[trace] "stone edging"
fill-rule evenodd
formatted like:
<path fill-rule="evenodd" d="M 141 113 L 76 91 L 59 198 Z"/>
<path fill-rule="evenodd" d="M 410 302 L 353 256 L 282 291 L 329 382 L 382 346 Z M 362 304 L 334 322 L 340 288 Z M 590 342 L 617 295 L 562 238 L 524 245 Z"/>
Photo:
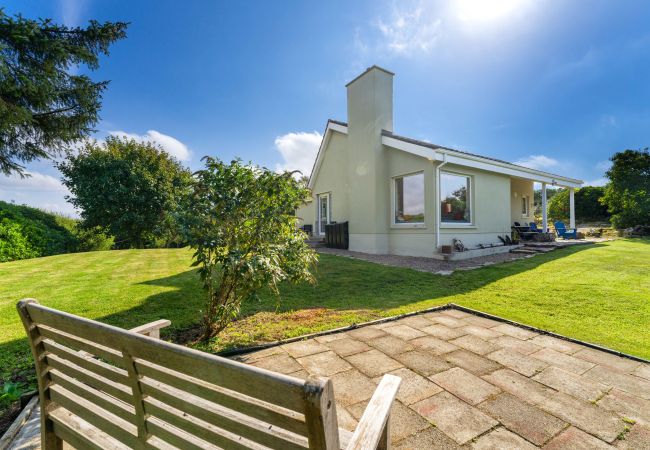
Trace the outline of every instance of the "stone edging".
<path fill-rule="evenodd" d="M 37 394 L 30 400 L 3 435 L 0 439 L 0 449 L 4 449 L 8 448 L 10 443 L 12 443 L 14 439 L 31 415 L 34 409 L 39 403 L 39 398 Z"/>
<path fill-rule="evenodd" d="M 452 303 L 426 309 L 379 319 L 376 320 L 320 332 L 312 333 L 292 338 L 275 341 L 269 343 L 248 347 L 231 349 L 216 353 L 218 356 L 229 357 L 242 355 L 290 343 L 352 330 L 372 325 L 394 321 L 431 312 L 440 311 L 450 309 L 455 309 L 500 322 L 512 325 L 538 333 L 571 342 L 621 357 L 644 363 L 650 364 L 650 360 L 621 352 L 602 346 L 561 335 L 550 331 L 538 328 L 476 310 Z"/>

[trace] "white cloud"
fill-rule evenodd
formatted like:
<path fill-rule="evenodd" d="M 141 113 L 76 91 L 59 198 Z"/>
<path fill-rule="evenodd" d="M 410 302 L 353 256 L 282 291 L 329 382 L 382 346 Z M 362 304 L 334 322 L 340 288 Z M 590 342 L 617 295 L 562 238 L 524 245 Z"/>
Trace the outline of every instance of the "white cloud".
<path fill-rule="evenodd" d="M 285 170 L 290 171 L 299 170 L 304 176 L 309 176 L 317 154 L 323 136 L 315 130 L 314 132 L 293 132 L 280 136 L 275 139 L 275 147 L 280 153 L 283 159 L 283 163 L 276 166 L 277 170 Z"/>
<path fill-rule="evenodd" d="M 611 167 L 612 163 L 610 160 L 602 160 L 604 161 L 600 161 L 596 164 L 596 168 L 601 171 L 605 172 L 606 171 Z"/>
<path fill-rule="evenodd" d="M 441 30 L 442 20 L 434 17 L 421 5 L 409 10 L 394 10 L 390 19 L 386 21 L 380 19 L 376 25 L 382 36 L 382 46 L 390 53 L 407 56 L 417 52 L 422 52 L 426 53 L 434 47 L 441 34 Z"/>
<path fill-rule="evenodd" d="M 516 164 L 534 169 L 541 170 L 555 168 L 559 166 L 559 162 L 555 159 L 548 157 L 544 155 L 532 155 L 527 157 L 519 159 L 514 163 Z"/>
<path fill-rule="evenodd" d="M 0 200 L 27 205 L 72 216 L 78 215 L 73 206 L 66 201 L 64 197 L 70 194 L 67 188 L 56 178 L 52 176 L 38 172 L 27 172 L 30 176 L 26 178 L 21 178 L 17 175 L 4 176 L 0 176 Z"/>
<path fill-rule="evenodd" d="M 109 134 L 113 136 L 124 137 L 142 142 L 151 142 L 161 146 L 163 150 L 180 161 L 189 161 L 191 158 L 191 153 L 187 146 L 173 137 L 159 132 L 155 130 L 148 130 L 145 135 L 141 135 L 134 133 L 128 133 L 124 131 L 117 130 L 115 131 L 109 131 Z"/>

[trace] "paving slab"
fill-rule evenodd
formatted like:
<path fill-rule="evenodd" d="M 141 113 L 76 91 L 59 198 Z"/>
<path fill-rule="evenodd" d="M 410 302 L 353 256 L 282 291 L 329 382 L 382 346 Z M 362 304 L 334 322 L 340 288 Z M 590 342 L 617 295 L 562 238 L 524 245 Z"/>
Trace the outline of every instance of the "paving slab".
<path fill-rule="evenodd" d="M 540 335 L 530 339 L 530 341 L 540 346 L 550 348 L 563 353 L 572 354 L 584 348 L 578 344 L 565 340 L 557 338 L 547 335 Z"/>
<path fill-rule="evenodd" d="M 434 449 L 439 450 L 455 450 L 466 449 L 466 447 L 462 447 L 446 435 L 441 431 L 434 427 L 429 427 L 424 430 L 397 442 L 393 447 L 394 450 L 430 450 Z"/>
<path fill-rule="evenodd" d="M 397 376 L 402 379 L 402 383 L 397 394 L 397 398 L 406 405 L 409 405 L 429 397 L 442 391 L 442 388 L 428 379 L 406 368 L 401 368 L 390 373 Z M 377 377 L 374 381 L 378 382 L 382 377 Z"/>
<path fill-rule="evenodd" d="M 650 381 L 636 376 L 626 374 L 604 366 L 597 365 L 588 371 L 584 373 L 584 376 L 614 387 L 644 399 L 650 399 Z"/>
<path fill-rule="evenodd" d="M 336 402 L 346 406 L 354 404 L 370 399 L 376 389 L 377 383 L 364 375 L 355 369 L 344 371 L 330 376 L 333 383 Z"/>
<path fill-rule="evenodd" d="M 519 373 L 528 377 L 535 375 L 545 369 L 549 365 L 545 362 L 523 354 L 511 349 L 502 349 L 486 355 L 486 357 L 499 363 Z"/>
<path fill-rule="evenodd" d="M 498 422 L 475 408 L 460 400 L 448 392 L 442 392 L 415 404 L 410 406 L 419 414 L 428 420 L 459 444 L 463 444 L 480 435 L 497 425 Z"/>
<path fill-rule="evenodd" d="M 436 338 L 432 336 L 426 335 L 409 341 L 409 343 L 418 349 L 428 351 L 435 355 L 441 355 L 447 353 L 452 352 L 458 349 L 458 347 L 443 340 Z"/>
<path fill-rule="evenodd" d="M 413 345 L 403 340 L 391 335 L 385 335 L 375 339 L 371 339 L 366 341 L 367 344 L 388 355 L 392 356 L 411 351 L 415 349 Z"/>
<path fill-rule="evenodd" d="M 483 327 L 490 328 L 498 326 L 504 323 L 476 315 L 470 315 L 463 319 L 466 323 Z"/>
<path fill-rule="evenodd" d="M 532 338 L 538 335 L 538 333 L 519 327 L 510 324 L 502 323 L 493 328 L 494 330 L 509 336 L 515 338 L 522 340 L 527 340 Z"/>
<path fill-rule="evenodd" d="M 299 371 L 304 368 L 294 359 L 285 352 L 282 352 L 250 362 L 254 366 L 273 371 L 284 374 L 289 374 Z"/>
<path fill-rule="evenodd" d="M 529 356 L 543 361 L 549 364 L 560 368 L 566 371 L 575 373 L 579 375 L 584 373 L 588 370 L 595 366 L 595 364 L 557 351 L 550 348 L 545 348 Z"/>
<path fill-rule="evenodd" d="M 406 341 L 409 340 L 424 336 L 426 336 L 426 334 L 412 327 L 405 325 L 400 324 L 393 326 L 384 328 L 383 330 L 388 333 L 396 337 Z"/>
<path fill-rule="evenodd" d="M 356 329 L 345 332 L 345 333 L 353 338 L 365 341 L 371 339 L 378 338 L 386 335 L 386 333 L 380 329 L 366 326 L 367 327 L 360 327 Z"/>
<path fill-rule="evenodd" d="M 547 398 L 555 395 L 556 391 L 545 386 L 510 369 L 500 369 L 488 375 L 481 377 L 490 383 L 515 396 L 524 401 L 533 405 L 541 404 Z"/>
<path fill-rule="evenodd" d="M 346 371 L 352 368 L 350 364 L 333 352 L 334 351 L 329 351 L 314 354 L 297 359 L 296 361 L 312 375 L 319 376 L 331 376 L 340 372 Z"/>
<path fill-rule="evenodd" d="M 460 319 L 454 318 L 446 315 L 438 314 L 439 315 L 424 316 L 435 321 L 433 322 L 439 323 L 446 326 L 450 328 L 457 328 L 467 326 L 467 323 Z"/>
<path fill-rule="evenodd" d="M 503 393 L 484 402 L 479 405 L 479 409 L 486 413 L 497 420 L 510 430 L 539 446 L 543 445 L 565 428 L 568 425 L 563 421 L 548 413 L 536 407 L 531 405 L 508 393 Z"/>
<path fill-rule="evenodd" d="M 650 380 L 650 365 L 640 365 L 637 369 L 632 372 L 633 375 L 643 378 L 647 380 Z"/>
<path fill-rule="evenodd" d="M 462 328 L 462 330 L 469 334 L 471 334 L 486 340 L 496 338 L 503 335 L 503 334 L 490 328 L 485 327 L 477 325 L 469 325 Z"/>
<path fill-rule="evenodd" d="M 609 393 L 597 402 L 600 407 L 617 413 L 620 417 L 634 420 L 638 423 L 650 426 L 650 400 L 645 400 L 614 388 L 607 392 Z"/>
<path fill-rule="evenodd" d="M 614 447 L 593 436 L 590 435 L 574 427 L 570 427 L 550 442 L 545 448 L 545 450 L 613 450 Z"/>
<path fill-rule="evenodd" d="M 329 348 L 314 339 L 310 339 L 303 341 L 299 341 L 283 345 L 282 348 L 294 358 L 298 358 L 318 353 L 324 352 L 329 350 Z"/>
<path fill-rule="evenodd" d="M 511 349 L 523 354 L 528 355 L 532 353 L 536 352 L 544 348 L 527 340 L 523 340 L 513 337 L 509 335 L 504 335 L 489 341 L 500 347 Z"/>
<path fill-rule="evenodd" d="M 473 335 L 467 335 L 448 341 L 452 344 L 470 351 L 476 353 L 480 355 L 484 355 L 491 352 L 498 350 L 499 346 L 486 340 L 485 340 Z"/>
<path fill-rule="evenodd" d="M 346 338 L 330 341 L 325 344 L 328 348 L 332 350 L 336 353 L 341 356 L 347 356 L 364 351 L 370 350 L 370 347 L 365 343 L 361 341 L 346 337 Z"/>
<path fill-rule="evenodd" d="M 604 366 L 627 373 L 632 373 L 635 369 L 645 367 L 645 369 L 650 371 L 649 365 L 643 365 L 642 363 L 626 358 L 622 358 L 618 356 L 598 350 L 590 348 L 584 348 L 574 354 L 575 357 L 596 364 Z"/>
<path fill-rule="evenodd" d="M 596 401 L 605 395 L 611 388 L 604 384 L 562 369 L 554 366 L 550 366 L 533 377 L 533 379 L 547 386 L 586 401 Z"/>
<path fill-rule="evenodd" d="M 407 325 L 413 328 L 421 330 L 423 328 L 429 327 L 434 324 L 434 322 L 426 318 L 422 315 L 417 315 L 413 316 L 410 316 L 400 320 L 399 322 L 402 324 Z"/>
<path fill-rule="evenodd" d="M 501 368 L 503 367 L 499 363 L 465 350 L 457 350 L 457 351 L 444 355 L 445 361 L 454 366 L 457 366 L 462 368 L 477 375 L 483 375 Z"/>
<path fill-rule="evenodd" d="M 536 449 L 537 447 L 528 442 L 519 436 L 509 431 L 502 427 L 500 427 L 480 437 L 471 447 L 472 450 L 525 450 Z"/>
<path fill-rule="evenodd" d="M 618 440 L 615 445 L 618 449 L 641 450 L 650 450 L 650 428 L 648 427 L 638 425 L 634 425 L 630 432 L 624 434 L 623 439 Z"/>
<path fill-rule="evenodd" d="M 413 435 L 426 429 L 431 428 L 431 424 L 423 417 L 411 409 L 405 406 L 399 401 L 395 401 L 391 410 L 391 441 L 394 443 Z M 361 402 L 348 408 L 351 413 L 358 421 L 367 407 L 367 402 Z"/>
<path fill-rule="evenodd" d="M 431 375 L 451 368 L 450 364 L 444 360 L 444 355 L 440 356 L 436 356 L 425 351 L 416 350 L 394 355 L 394 358 L 408 368 L 421 375 L 427 377 Z"/>
<path fill-rule="evenodd" d="M 501 392 L 501 390 L 495 386 L 468 372 L 461 368 L 456 367 L 431 376 L 429 379 L 438 385 L 471 405 L 475 405 Z"/>
<path fill-rule="evenodd" d="M 454 339 L 461 336 L 465 335 L 467 333 L 461 329 L 463 328 L 451 328 L 441 324 L 436 324 L 420 329 L 424 332 L 440 339 L 447 340 Z"/>
<path fill-rule="evenodd" d="M 389 372 L 402 367 L 402 364 L 377 350 L 370 350 L 370 351 L 359 353 L 346 357 L 347 361 L 363 373 L 372 378 Z"/>
<path fill-rule="evenodd" d="M 455 318 L 460 319 L 473 316 L 473 314 L 463 311 L 456 309 L 446 309 L 441 311 L 441 314 L 447 315 L 452 317 Z"/>

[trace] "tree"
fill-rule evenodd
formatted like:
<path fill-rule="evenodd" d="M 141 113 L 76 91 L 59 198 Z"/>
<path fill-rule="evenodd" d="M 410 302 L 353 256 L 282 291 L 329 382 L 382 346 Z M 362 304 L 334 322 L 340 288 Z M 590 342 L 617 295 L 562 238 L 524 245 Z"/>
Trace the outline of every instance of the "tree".
<path fill-rule="evenodd" d="M 612 225 L 616 228 L 626 228 L 638 225 L 650 225 L 650 154 L 647 148 L 640 150 L 626 150 L 615 154 L 610 158 L 612 165 L 606 174 L 610 181 L 606 188 L 602 201 L 611 214 Z"/>
<path fill-rule="evenodd" d="M 605 188 L 596 186 L 587 186 L 576 189 L 574 193 L 575 209 L 575 213 L 576 219 L 582 222 L 594 222 L 609 221 L 610 217 L 606 207 L 601 204 L 600 199 L 605 194 Z M 549 212 L 549 217 L 553 220 L 568 221 L 570 212 L 569 207 L 569 189 L 559 189 L 551 199 L 548 204 Z"/>
<path fill-rule="evenodd" d="M 195 250 L 193 266 L 199 266 L 199 272 L 207 297 L 203 318 L 206 340 L 214 336 L 226 327 L 232 318 L 238 316 L 242 302 L 254 298 L 261 288 L 266 287 L 278 295 L 278 283 L 287 280 L 291 282 L 315 281 L 309 269 L 317 262 L 317 255 L 305 242 L 306 234 L 297 228 L 294 212 L 309 196 L 309 191 L 288 172 L 279 174 L 269 170 L 242 164 L 238 159 L 226 164 L 217 159 L 205 157 L 205 169 L 195 172 L 195 182 L 186 202 L 184 217 L 185 228 L 190 246 Z"/>
<path fill-rule="evenodd" d="M 61 26 L 53 23 L 50 19 L 28 20 L 19 15 L 14 18 L 7 16 L 0 7 L 0 172 L 9 175 L 12 171 L 24 176 L 24 167 L 20 164 L 59 154 L 69 145 L 86 137 L 93 131 L 92 127 L 98 122 L 102 94 L 107 86 L 107 81 L 93 82 L 87 75 L 77 75 L 70 73 L 70 68 L 82 64 L 94 70 L 99 67 L 99 54 L 108 55 L 109 46 L 114 42 L 125 37 L 126 23 L 118 22 L 101 24 L 92 20 L 87 28 Z"/>
<path fill-rule="evenodd" d="M 166 246 L 178 238 L 177 209 L 180 200 L 186 193 L 191 181 L 191 173 L 171 156 L 152 143 L 143 143 L 132 140 L 109 136 L 103 144 L 89 143 L 76 154 L 69 152 L 66 160 L 56 165 L 63 175 L 63 183 L 71 191 L 68 201 L 81 210 L 82 225 L 87 228 L 100 227 L 115 237 L 115 245 L 120 248 L 155 246 L 160 239 Z"/>

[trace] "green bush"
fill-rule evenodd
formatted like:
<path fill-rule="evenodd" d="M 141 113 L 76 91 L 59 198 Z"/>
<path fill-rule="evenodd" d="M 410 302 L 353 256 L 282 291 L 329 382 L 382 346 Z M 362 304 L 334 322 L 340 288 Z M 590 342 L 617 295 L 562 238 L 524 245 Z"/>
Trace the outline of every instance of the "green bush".
<path fill-rule="evenodd" d="M 575 214 L 577 222 L 608 222 L 610 217 L 606 207 L 601 204 L 599 200 L 605 193 L 605 187 L 586 186 L 575 190 L 574 198 L 575 204 Z M 548 204 L 549 212 L 549 218 L 553 220 L 569 221 L 569 189 L 560 189 L 550 200 Z"/>
<path fill-rule="evenodd" d="M 109 250 L 113 244 L 113 239 L 97 229 L 86 230 L 81 228 L 77 220 L 23 205 L 16 205 L 0 201 L 0 262 L 10 261 L 57 254 L 82 251 Z"/>

